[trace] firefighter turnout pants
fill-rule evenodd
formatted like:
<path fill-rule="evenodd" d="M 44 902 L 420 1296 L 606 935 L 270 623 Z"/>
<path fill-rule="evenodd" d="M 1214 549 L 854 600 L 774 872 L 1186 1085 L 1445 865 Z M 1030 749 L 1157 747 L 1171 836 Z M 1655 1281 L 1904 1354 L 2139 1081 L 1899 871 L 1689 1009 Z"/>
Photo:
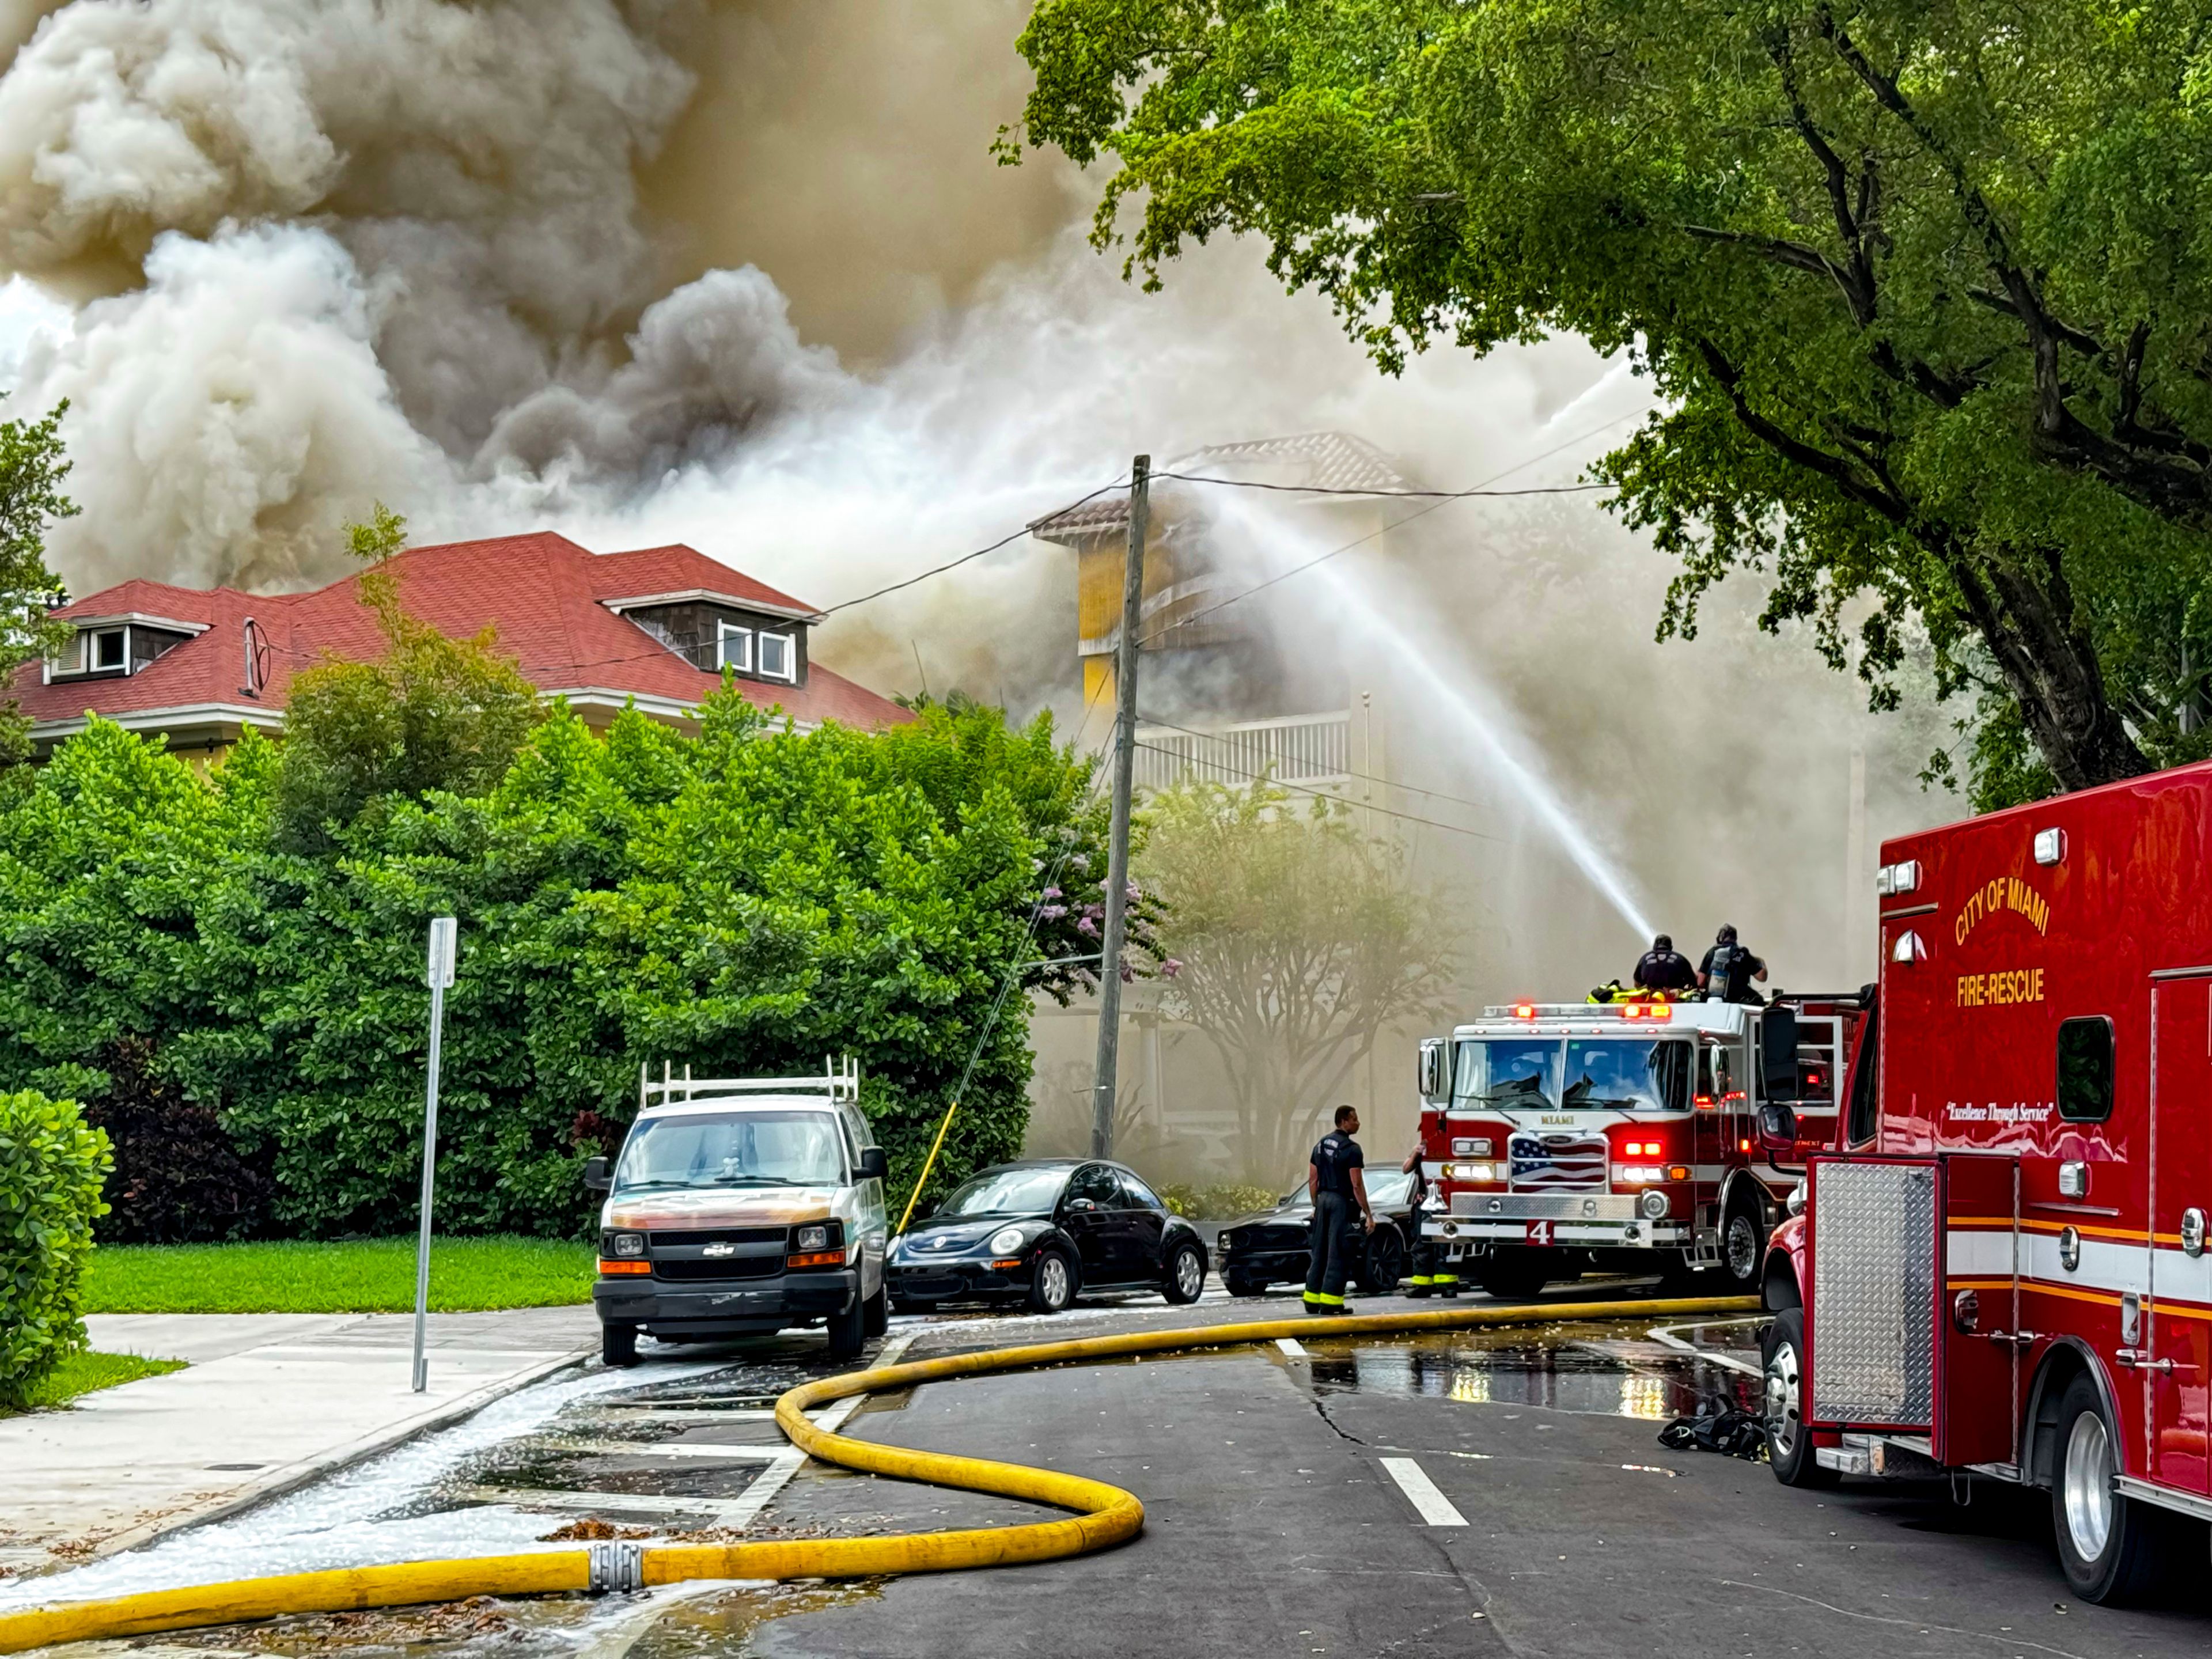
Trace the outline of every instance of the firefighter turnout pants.
<path fill-rule="evenodd" d="M 1413 1298 L 1423 1298 L 1433 1294 L 1449 1297 L 1456 1296 L 1460 1286 L 1455 1262 L 1443 1259 L 1436 1242 L 1424 1235 L 1416 1237 L 1410 1256 L 1407 1294 Z M 1421 1219 L 1417 1213 L 1416 1226 Z"/>
<path fill-rule="evenodd" d="M 1307 1310 L 1332 1314 L 1344 1307 L 1344 1291 L 1356 1245 L 1352 1219 L 1356 1209 L 1349 1195 L 1324 1191 L 1316 1196 L 1310 1236 L 1310 1257 L 1304 1297 Z"/>

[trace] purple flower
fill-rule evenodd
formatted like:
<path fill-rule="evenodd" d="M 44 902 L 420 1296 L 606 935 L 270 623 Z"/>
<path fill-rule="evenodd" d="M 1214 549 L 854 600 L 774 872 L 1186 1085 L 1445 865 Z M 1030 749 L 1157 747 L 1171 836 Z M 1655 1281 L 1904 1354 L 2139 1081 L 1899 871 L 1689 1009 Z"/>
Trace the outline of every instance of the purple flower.
<path fill-rule="evenodd" d="M 1089 937 L 1095 938 L 1098 936 L 1099 931 L 1097 925 L 1087 915 L 1077 921 L 1077 931 Z"/>
<path fill-rule="evenodd" d="M 1170 957 L 1162 963 L 1162 971 L 1163 976 L 1172 979 L 1178 975 L 1183 966 L 1182 961 Z"/>
<path fill-rule="evenodd" d="M 1125 962 L 1121 965 L 1120 976 L 1123 983 L 1133 983 L 1134 975 L 1132 966 Z"/>
<path fill-rule="evenodd" d="M 1043 890 L 1041 896 L 1047 900 L 1057 899 L 1063 896 L 1063 890 L 1055 884 Z"/>
<path fill-rule="evenodd" d="M 1126 889 L 1126 898 L 1128 902 L 1134 903 L 1140 902 L 1142 895 L 1139 887 L 1134 882 L 1128 884 Z"/>
<path fill-rule="evenodd" d="M 1039 919 L 1046 921 L 1056 921 L 1065 917 L 1067 914 L 1067 907 L 1064 905 L 1053 904 L 1040 906 L 1037 913 Z"/>
<path fill-rule="evenodd" d="M 1087 854 L 1075 854 L 1071 858 L 1069 861 L 1075 869 L 1087 872 L 1091 866 Z"/>

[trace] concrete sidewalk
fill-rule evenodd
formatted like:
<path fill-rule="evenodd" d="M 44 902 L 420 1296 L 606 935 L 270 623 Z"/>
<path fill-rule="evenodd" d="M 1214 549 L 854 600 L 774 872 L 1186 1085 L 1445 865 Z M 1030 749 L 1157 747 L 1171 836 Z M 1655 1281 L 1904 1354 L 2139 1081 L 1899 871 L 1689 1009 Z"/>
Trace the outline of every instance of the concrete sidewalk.
<path fill-rule="evenodd" d="M 87 1319 L 94 1350 L 191 1361 L 189 1369 L 82 1396 L 70 1408 L 0 1419 L 0 1567 L 27 1572 L 128 1548 L 177 1528 L 228 1513 L 467 1413 L 597 1349 L 599 1328 L 590 1306 L 430 1316 L 428 1392 L 411 1392 L 411 1316 L 175 1315 L 96 1316 Z"/>

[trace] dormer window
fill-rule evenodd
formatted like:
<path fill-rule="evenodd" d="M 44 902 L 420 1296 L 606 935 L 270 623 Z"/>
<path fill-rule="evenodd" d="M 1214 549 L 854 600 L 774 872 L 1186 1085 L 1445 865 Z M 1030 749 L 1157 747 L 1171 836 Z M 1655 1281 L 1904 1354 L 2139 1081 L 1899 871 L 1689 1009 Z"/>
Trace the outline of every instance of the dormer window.
<path fill-rule="evenodd" d="M 788 683 L 796 679 L 796 650 L 793 635 L 786 633 L 773 633 L 763 630 L 757 636 L 759 677 Z"/>
<path fill-rule="evenodd" d="M 134 615 L 81 620 L 75 638 L 58 657 L 48 660 L 45 675 L 48 681 L 125 676 L 141 672 L 167 653 L 204 630 L 206 625 L 143 617 Z"/>
<path fill-rule="evenodd" d="M 814 617 L 720 594 L 690 592 L 653 596 L 647 599 L 602 601 L 674 654 L 704 672 L 717 674 L 726 671 L 745 679 L 803 686 L 806 678 L 805 625 Z"/>

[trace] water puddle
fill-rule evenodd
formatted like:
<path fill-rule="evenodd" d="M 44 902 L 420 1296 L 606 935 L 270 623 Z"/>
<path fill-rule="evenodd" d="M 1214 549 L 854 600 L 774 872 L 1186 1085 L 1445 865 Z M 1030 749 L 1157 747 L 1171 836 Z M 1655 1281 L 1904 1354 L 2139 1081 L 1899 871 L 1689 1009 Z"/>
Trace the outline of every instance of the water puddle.
<path fill-rule="evenodd" d="M 1704 1352 L 1689 1352 L 1650 1339 L 1644 1327 L 1592 1324 L 1494 1333 L 1431 1333 L 1392 1341 L 1312 1343 L 1306 1369 L 1315 1392 L 1431 1398 L 1462 1403 L 1505 1405 L 1661 1421 L 1696 1413 L 1701 1401 L 1716 1398 L 1755 1410 L 1759 1386 L 1757 1377 L 1728 1367 Z M 1731 1343 L 1742 1339 L 1733 1328 L 1725 1334 Z"/>

